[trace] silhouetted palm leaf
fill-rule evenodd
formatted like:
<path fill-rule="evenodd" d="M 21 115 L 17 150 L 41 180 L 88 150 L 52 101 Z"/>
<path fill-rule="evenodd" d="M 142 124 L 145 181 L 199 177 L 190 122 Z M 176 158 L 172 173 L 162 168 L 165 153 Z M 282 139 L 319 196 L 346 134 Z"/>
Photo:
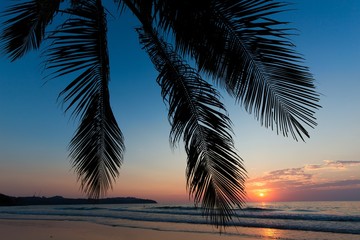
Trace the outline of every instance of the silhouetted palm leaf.
<path fill-rule="evenodd" d="M 231 135 L 231 122 L 226 113 L 225 107 L 219 100 L 219 93 L 198 75 L 196 71 L 182 61 L 167 44 L 158 39 L 156 32 L 146 33 L 140 29 L 140 40 L 160 74 L 157 80 L 162 89 L 162 95 L 169 105 L 169 120 L 171 124 L 171 141 L 173 145 L 183 138 L 187 155 L 187 184 L 190 192 L 193 196 L 196 204 L 200 202 L 204 213 L 216 225 L 224 226 L 231 218 L 231 214 L 234 206 L 241 207 L 244 202 L 244 179 L 246 175 L 241 159 L 235 152 Z"/>
<path fill-rule="evenodd" d="M 9 55 L 9 58 L 13 61 L 21 57 L 30 50 L 39 48 L 45 34 L 45 28 L 52 20 L 59 8 L 60 0 L 45 1 L 41 0 L 34 0 L 23 3 L 19 3 L 14 5 L 5 11 L 4 12 L 4 16 L 11 16 L 13 17 L 3 23 L 5 26 L 0 37 L 1 43 L 5 53 Z"/>
<path fill-rule="evenodd" d="M 109 79 L 109 64 L 106 35 L 106 16 L 100 0 L 90 0 L 79 3 L 67 12 L 72 15 L 62 26 L 49 37 L 53 41 L 46 53 L 48 69 L 53 69 L 53 75 L 57 77 L 72 73 L 80 73 L 60 94 L 67 105 L 66 111 L 73 108 L 73 114 L 81 117 L 81 123 L 70 144 L 70 154 L 73 160 L 73 164 L 81 180 L 83 189 L 90 197 L 98 197 L 104 195 L 106 191 L 112 185 L 112 181 L 118 174 L 118 169 L 122 162 L 124 148 L 122 135 L 113 115 L 110 105 L 108 85 Z"/>
<path fill-rule="evenodd" d="M 123 138 L 110 108 L 108 92 L 100 92 L 91 96 L 91 100 L 79 127 L 75 135 L 71 141 L 70 146 L 71 155 L 75 169 L 81 180 L 83 190 L 92 198 L 98 198 L 105 195 L 106 191 L 112 187 L 112 182 L 119 174 L 118 170 L 121 164 L 124 147 L 123 144 Z"/>
<path fill-rule="evenodd" d="M 283 4 L 272 1 L 257 0 L 249 1 L 230 0 L 226 1 L 216 0 L 198 3 L 194 1 L 181 1 L 159 0 L 158 9 L 160 26 L 166 31 L 170 31 L 174 34 L 177 48 L 185 54 L 189 54 L 195 58 L 200 69 L 211 75 L 224 86 L 236 99 L 242 103 L 248 112 L 254 112 L 256 118 L 260 120 L 261 124 L 267 127 L 275 128 L 286 136 L 290 133 L 296 140 L 298 136 L 303 139 L 303 134 L 309 138 L 308 131 L 302 126 L 305 124 L 311 127 L 315 126 L 314 109 L 318 108 L 318 94 L 314 91 L 313 79 L 307 68 L 301 65 L 301 57 L 294 52 L 292 43 L 287 40 L 288 30 L 281 27 L 284 23 L 270 19 L 271 15 L 280 11 Z"/>

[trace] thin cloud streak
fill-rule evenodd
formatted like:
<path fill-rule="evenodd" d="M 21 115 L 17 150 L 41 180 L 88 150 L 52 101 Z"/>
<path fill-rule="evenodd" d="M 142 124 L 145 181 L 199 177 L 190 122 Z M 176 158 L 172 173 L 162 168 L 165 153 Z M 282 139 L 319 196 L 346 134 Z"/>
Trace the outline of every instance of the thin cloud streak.
<path fill-rule="evenodd" d="M 315 164 L 309 165 L 305 165 L 304 169 L 305 168 L 306 170 L 310 170 L 329 169 L 346 169 L 351 166 L 360 166 L 360 161 L 336 161 L 324 160 L 324 164 L 316 165 Z"/>

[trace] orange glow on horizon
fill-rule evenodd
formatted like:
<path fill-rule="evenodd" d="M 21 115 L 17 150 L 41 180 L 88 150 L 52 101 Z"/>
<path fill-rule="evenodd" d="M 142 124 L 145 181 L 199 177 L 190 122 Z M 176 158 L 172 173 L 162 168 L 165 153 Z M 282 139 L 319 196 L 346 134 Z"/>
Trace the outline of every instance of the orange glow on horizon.
<path fill-rule="evenodd" d="M 251 201 L 257 202 L 272 201 L 273 199 L 274 194 L 273 189 L 265 188 L 267 189 L 264 188 L 260 189 L 248 189 L 248 199 L 251 203 Z"/>

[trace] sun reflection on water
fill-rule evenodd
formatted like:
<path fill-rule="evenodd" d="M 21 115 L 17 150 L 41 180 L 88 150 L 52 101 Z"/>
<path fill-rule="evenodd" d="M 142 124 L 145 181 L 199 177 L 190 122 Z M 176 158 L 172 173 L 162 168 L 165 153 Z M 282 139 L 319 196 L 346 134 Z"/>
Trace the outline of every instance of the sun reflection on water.
<path fill-rule="evenodd" d="M 281 239 L 281 234 L 277 229 L 267 228 L 263 228 L 262 231 L 262 236 L 266 237 L 264 238 L 275 239 Z"/>

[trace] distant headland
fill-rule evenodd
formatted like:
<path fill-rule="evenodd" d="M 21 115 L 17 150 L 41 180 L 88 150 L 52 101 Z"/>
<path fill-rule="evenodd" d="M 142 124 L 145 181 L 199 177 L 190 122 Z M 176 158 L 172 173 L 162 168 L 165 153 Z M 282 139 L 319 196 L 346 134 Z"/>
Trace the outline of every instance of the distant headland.
<path fill-rule="evenodd" d="M 157 202 L 153 200 L 147 199 L 143 199 L 131 197 L 117 197 L 113 198 L 95 199 L 81 199 L 65 198 L 61 196 L 47 197 L 39 197 L 35 196 L 29 197 L 18 197 L 8 196 L 0 193 L 0 206 L 13 206 L 36 205 L 65 205 L 88 204 L 156 204 Z"/>

